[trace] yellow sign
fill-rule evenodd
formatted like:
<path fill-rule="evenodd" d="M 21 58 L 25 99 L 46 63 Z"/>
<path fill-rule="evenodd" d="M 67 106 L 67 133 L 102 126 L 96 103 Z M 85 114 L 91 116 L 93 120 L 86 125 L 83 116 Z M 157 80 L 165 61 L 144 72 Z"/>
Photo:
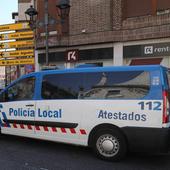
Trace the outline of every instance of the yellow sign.
<path fill-rule="evenodd" d="M 21 48 L 32 47 L 34 46 L 34 44 L 33 40 L 28 40 L 26 41 L 18 41 L 10 42 L 0 43 L 0 49 L 17 48 Z"/>
<path fill-rule="evenodd" d="M 15 30 L 30 29 L 29 23 L 14 23 L 16 24 L 12 24 L 0 25 L 0 32 L 10 31 Z"/>
<path fill-rule="evenodd" d="M 20 39 L 33 38 L 34 34 L 33 31 L 26 31 L 24 32 L 20 32 L 12 33 L 0 34 L 0 40 L 7 40 L 16 39 Z"/>
<path fill-rule="evenodd" d="M 30 50 L 18 50 L 14 51 L 0 52 L 0 58 L 4 58 L 19 57 L 30 56 L 34 56 L 34 50 L 32 49 L 28 49 Z"/>
<path fill-rule="evenodd" d="M 24 59 L 10 60 L 0 60 L 0 66 L 4 66 L 17 65 L 23 65 L 30 64 L 34 64 L 34 58 L 27 58 L 29 59 Z"/>

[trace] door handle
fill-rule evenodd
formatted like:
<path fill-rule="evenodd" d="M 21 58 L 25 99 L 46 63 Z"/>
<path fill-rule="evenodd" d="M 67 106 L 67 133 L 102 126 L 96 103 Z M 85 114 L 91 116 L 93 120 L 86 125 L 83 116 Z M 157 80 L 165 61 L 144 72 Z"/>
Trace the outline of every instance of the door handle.
<path fill-rule="evenodd" d="M 33 104 L 30 104 L 26 105 L 26 107 L 33 107 L 35 105 Z"/>

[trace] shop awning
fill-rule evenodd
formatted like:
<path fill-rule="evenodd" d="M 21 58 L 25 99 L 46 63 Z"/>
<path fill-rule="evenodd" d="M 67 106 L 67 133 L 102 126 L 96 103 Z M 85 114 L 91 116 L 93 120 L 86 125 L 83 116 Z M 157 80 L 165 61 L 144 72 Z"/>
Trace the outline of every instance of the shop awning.
<path fill-rule="evenodd" d="M 130 65 L 156 65 L 161 63 L 162 59 L 163 58 L 151 58 L 149 59 L 132 59 Z"/>

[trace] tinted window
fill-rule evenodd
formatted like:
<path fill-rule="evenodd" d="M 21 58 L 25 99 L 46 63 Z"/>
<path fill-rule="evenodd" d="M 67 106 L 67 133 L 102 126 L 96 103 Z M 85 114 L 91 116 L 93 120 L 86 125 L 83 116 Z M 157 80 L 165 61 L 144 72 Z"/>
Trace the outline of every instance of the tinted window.
<path fill-rule="evenodd" d="M 83 85 L 83 78 L 82 74 L 74 73 L 69 73 L 67 74 L 60 74 L 48 75 L 43 77 L 42 90 L 42 98 L 47 99 L 76 99 L 78 95 L 78 94 L 81 89 Z"/>
<path fill-rule="evenodd" d="M 150 82 L 149 73 L 141 71 L 136 72 L 136 71 L 130 72 L 108 72 L 86 73 L 72 73 L 62 74 L 50 75 L 44 76 L 43 80 L 42 89 L 42 98 L 47 99 L 78 99 L 76 98 L 83 99 L 104 99 L 127 98 L 141 98 L 147 95 L 149 91 L 149 86 Z"/>
<path fill-rule="evenodd" d="M 29 77 L 31 78 L 26 78 L 20 81 L 19 81 L 13 85 L 8 88 L 5 92 L 1 94 L 0 99 L 1 102 L 9 101 L 26 100 L 32 100 L 34 93 L 35 82 L 35 78 L 33 77 Z"/>
<path fill-rule="evenodd" d="M 149 73 L 140 71 L 136 72 L 137 71 L 129 72 L 131 71 L 127 72 L 112 72 L 94 73 L 90 73 L 86 74 L 85 82 L 86 82 L 84 91 L 83 96 L 84 99 L 95 99 L 99 98 L 104 99 L 125 98 L 141 98 L 145 96 L 149 91 L 149 84 L 150 80 L 149 77 Z"/>

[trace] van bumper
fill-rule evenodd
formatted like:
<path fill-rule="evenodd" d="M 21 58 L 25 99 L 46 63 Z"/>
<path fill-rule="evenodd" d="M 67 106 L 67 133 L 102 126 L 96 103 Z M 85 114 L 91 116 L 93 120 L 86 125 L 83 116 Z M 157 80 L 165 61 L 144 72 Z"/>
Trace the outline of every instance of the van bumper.
<path fill-rule="evenodd" d="M 139 152 L 168 152 L 168 151 L 170 147 L 170 128 L 149 128 L 131 127 L 124 127 L 122 129 L 127 139 L 128 144 L 129 148 L 130 151 Z"/>

